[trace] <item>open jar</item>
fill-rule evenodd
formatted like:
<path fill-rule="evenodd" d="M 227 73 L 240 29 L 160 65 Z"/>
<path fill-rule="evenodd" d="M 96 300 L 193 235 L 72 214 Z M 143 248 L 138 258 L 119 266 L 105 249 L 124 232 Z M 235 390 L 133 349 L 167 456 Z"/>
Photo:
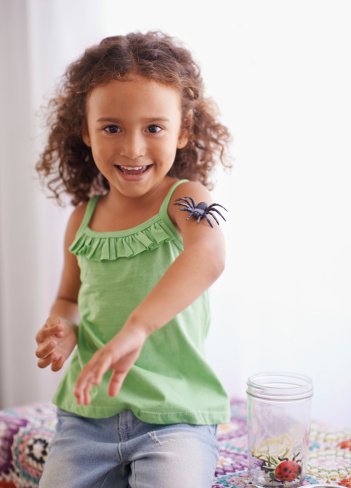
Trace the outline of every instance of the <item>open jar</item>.
<path fill-rule="evenodd" d="M 248 453 L 249 475 L 253 484 L 258 487 L 269 488 L 277 486 L 284 487 L 297 487 L 302 485 L 306 474 L 309 439 L 311 403 L 313 388 L 311 379 L 303 375 L 291 373 L 268 372 L 252 375 L 247 382 L 248 408 Z"/>

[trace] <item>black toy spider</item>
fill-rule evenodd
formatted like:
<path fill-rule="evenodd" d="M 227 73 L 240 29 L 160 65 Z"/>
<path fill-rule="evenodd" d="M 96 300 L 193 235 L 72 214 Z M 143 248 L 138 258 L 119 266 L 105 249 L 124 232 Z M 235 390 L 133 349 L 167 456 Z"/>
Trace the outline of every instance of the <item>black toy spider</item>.
<path fill-rule="evenodd" d="M 197 219 L 197 224 L 201 219 L 205 218 L 211 227 L 214 228 L 210 220 L 207 215 L 210 215 L 217 223 L 219 226 L 219 222 L 213 212 L 217 212 L 224 220 L 226 220 L 222 214 L 214 207 L 218 206 L 222 208 L 227 211 L 222 205 L 215 203 L 209 205 L 205 202 L 201 202 L 197 205 L 192 197 L 188 196 L 186 197 L 177 199 L 176 202 L 184 202 L 182 203 L 174 203 L 174 205 L 180 206 L 180 210 L 190 212 L 186 220 L 188 220 L 191 216 Z"/>

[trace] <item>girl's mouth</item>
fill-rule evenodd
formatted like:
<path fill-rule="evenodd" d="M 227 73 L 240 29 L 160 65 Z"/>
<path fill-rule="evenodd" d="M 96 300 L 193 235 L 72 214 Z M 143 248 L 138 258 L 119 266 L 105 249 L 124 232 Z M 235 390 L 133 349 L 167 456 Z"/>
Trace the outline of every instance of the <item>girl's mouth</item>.
<path fill-rule="evenodd" d="M 146 172 L 151 166 L 152 165 L 140 166 L 127 166 L 115 165 L 116 169 L 118 170 L 125 175 L 135 176 L 140 175 Z"/>

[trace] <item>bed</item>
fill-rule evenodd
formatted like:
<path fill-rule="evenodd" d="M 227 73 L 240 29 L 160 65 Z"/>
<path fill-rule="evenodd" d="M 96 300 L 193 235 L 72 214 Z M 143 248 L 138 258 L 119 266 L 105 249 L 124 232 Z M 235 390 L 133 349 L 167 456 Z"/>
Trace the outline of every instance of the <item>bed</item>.
<path fill-rule="evenodd" d="M 46 404 L 32 404 L 0 411 L 0 488 L 33 488 L 38 486 L 55 428 L 56 422 L 55 408 L 51 403 Z M 341 429 L 314 421 L 311 426 L 310 447 L 308 465 L 308 474 L 304 484 L 326 484 L 340 486 L 351 487 L 351 429 Z M 249 483 L 247 467 L 247 452 L 246 401 L 239 399 L 231 399 L 231 420 L 230 424 L 218 426 L 218 438 L 220 454 L 212 488 L 237 487 L 246 487 Z"/>

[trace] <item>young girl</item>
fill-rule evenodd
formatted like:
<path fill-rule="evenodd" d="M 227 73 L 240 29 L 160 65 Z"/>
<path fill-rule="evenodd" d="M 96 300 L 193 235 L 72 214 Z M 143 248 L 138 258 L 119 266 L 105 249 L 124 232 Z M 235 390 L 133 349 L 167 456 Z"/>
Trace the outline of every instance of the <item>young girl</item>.
<path fill-rule="evenodd" d="M 75 208 L 69 220 L 65 238 L 65 262 L 58 294 L 48 319 L 36 336 L 38 366 L 58 371 L 76 349 L 53 399 L 59 410 L 56 433 L 40 484 L 42 488 L 132 487 L 137 488 L 211 488 L 217 461 L 216 424 L 229 421 L 228 397 L 204 356 L 204 342 L 210 322 L 207 290 L 223 271 L 225 251 L 222 232 L 213 215 L 219 220 L 218 207 L 203 219 L 195 218 L 187 203 L 211 202 L 209 177 L 217 161 L 225 162 L 225 150 L 230 138 L 228 130 L 216 120 L 216 106 L 205 96 L 200 73 L 189 52 L 170 37 L 157 32 L 106 38 L 69 67 L 61 91 L 53 101 L 49 140 L 37 168 L 56 197 L 63 191 L 71 195 Z"/>

